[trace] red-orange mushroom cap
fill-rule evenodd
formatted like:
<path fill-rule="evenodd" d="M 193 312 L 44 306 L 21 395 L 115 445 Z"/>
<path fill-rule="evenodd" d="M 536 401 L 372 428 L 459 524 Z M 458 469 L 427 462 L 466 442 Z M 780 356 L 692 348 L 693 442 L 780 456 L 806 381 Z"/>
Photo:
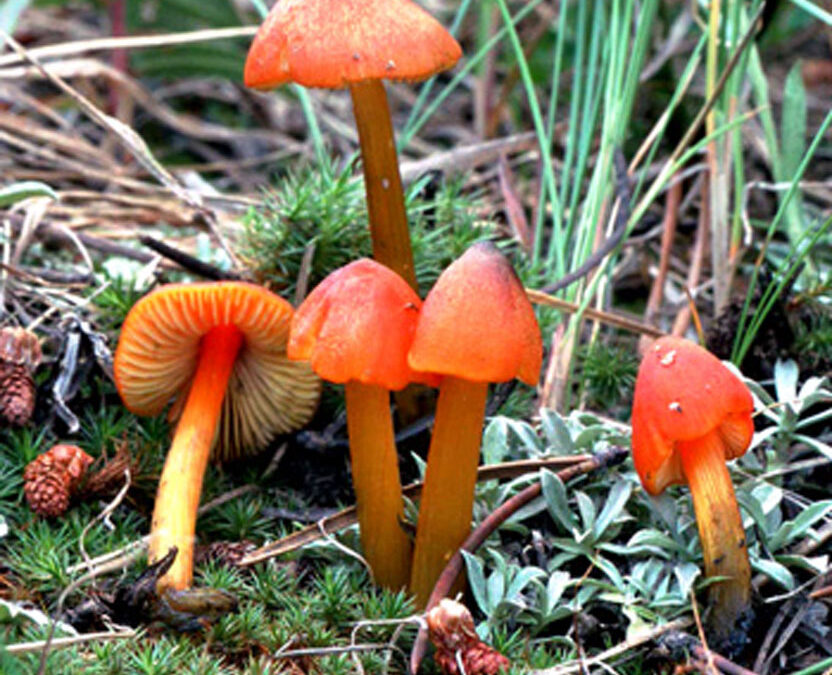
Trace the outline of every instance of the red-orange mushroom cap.
<path fill-rule="evenodd" d="M 422 302 L 410 286 L 390 269 L 372 260 L 359 259 L 333 272 L 310 293 L 293 318 L 288 350 L 289 358 L 308 360 L 316 373 L 326 380 L 337 383 L 345 383 L 352 380 L 398 391 L 411 382 L 433 382 L 434 378 L 422 373 L 416 373 L 407 365 L 407 353 L 412 341 Z"/>
<path fill-rule="evenodd" d="M 726 461 L 743 455 L 752 440 L 754 429 L 752 417 L 753 401 L 746 385 L 708 351 L 689 341 L 672 336 L 659 339 L 650 347 L 639 368 L 635 388 L 632 415 L 632 450 L 635 467 L 647 492 L 654 495 L 659 494 L 669 485 L 686 483 L 676 448 L 677 442 L 692 441 L 715 432 L 721 441 Z"/>
<path fill-rule="evenodd" d="M 299 428 L 310 418 L 316 408 L 321 382 L 306 364 L 287 359 L 286 348 L 293 309 L 285 300 L 261 287 L 243 282 L 210 282 L 166 285 L 140 299 L 131 310 L 123 325 L 114 364 L 116 386 L 127 408 L 139 416 L 158 415 L 172 399 L 183 400 L 186 396 L 198 362 L 201 339 L 215 326 L 235 326 L 242 334 L 242 342 L 231 373 L 215 440 L 215 453 L 224 460 L 255 449 L 269 441 L 273 435 Z"/>
<path fill-rule="evenodd" d="M 373 79 L 420 80 L 453 66 L 461 56 L 461 48 L 454 38 L 431 16 L 410 0 L 278 0 L 256 34 L 245 63 L 244 80 L 247 87 L 270 88 L 291 81 L 309 87 L 339 88 L 358 82 Z"/>
<path fill-rule="evenodd" d="M 517 378 L 532 386 L 538 381 L 542 359 L 542 340 L 534 311 L 512 266 L 492 243 L 480 243 L 472 246 L 443 272 L 425 300 L 409 357 L 409 364 L 413 369 L 454 376 L 476 382 L 501 382 Z"/>

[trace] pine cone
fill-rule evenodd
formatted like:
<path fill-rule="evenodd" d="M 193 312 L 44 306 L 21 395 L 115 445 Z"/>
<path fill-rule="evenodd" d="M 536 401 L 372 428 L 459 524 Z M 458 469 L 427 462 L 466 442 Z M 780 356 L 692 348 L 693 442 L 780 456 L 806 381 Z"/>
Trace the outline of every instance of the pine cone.
<path fill-rule="evenodd" d="M 40 475 L 26 481 L 24 485 L 24 493 L 31 509 L 40 515 L 47 517 L 57 517 L 63 514 L 69 506 L 70 494 L 69 488 L 63 476 L 49 473 Z"/>
<path fill-rule="evenodd" d="M 50 450 L 34 459 L 24 470 L 24 494 L 32 510 L 41 515 L 55 518 L 65 512 L 68 507 L 70 498 L 78 487 L 87 469 L 93 460 L 89 455 L 76 446 L 60 444 L 53 446 Z"/>
<path fill-rule="evenodd" d="M 434 659 L 444 673 L 451 675 L 458 675 L 460 671 L 458 661 L 462 663 L 466 675 L 495 675 L 508 669 L 510 664 L 507 658 L 480 640 L 475 631 L 473 619 L 468 609 L 460 603 L 446 598 L 426 614 L 430 640 L 436 648 Z"/>
<path fill-rule="evenodd" d="M 35 402 L 35 388 L 32 372 L 41 361 L 41 350 L 37 337 L 32 333 L 22 328 L 2 328 L 0 332 L 0 416 L 12 425 L 21 426 L 28 422 L 34 410 Z"/>

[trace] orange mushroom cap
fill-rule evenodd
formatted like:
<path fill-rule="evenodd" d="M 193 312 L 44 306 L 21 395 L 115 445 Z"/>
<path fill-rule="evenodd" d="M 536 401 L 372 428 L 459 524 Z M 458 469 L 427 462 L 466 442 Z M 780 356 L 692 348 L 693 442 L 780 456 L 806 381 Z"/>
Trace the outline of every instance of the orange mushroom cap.
<path fill-rule="evenodd" d="M 672 336 L 659 339 L 650 347 L 639 368 L 635 388 L 632 415 L 632 450 L 635 467 L 647 492 L 654 495 L 662 492 L 668 485 L 686 483 L 675 445 L 680 441 L 691 441 L 716 431 L 723 445 L 726 461 L 744 455 L 753 435 L 753 400 L 746 385 L 708 351 L 689 341 Z"/>
<path fill-rule="evenodd" d="M 531 386 L 538 382 L 542 359 L 542 340 L 534 311 L 513 268 L 493 244 L 485 242 L 473 245 L 443 272 L 425 300 L 408 360 L 411 367 L 416 370 L 433 372 L 479 382 L 500 382 L 517 378 Z"/>
<path fill-rule="evenodd" d="M 331 382 L 342 383 L 352 380 L 398 391 L 412 381 L 426 382 L 426 374 L 413 372 L 407 363 L 407 353 L 411 344 L 422 303 L 413 289 L 400 277 L 388 268 L 370 259 L 359 259 L 337 270 L 328 276 L 310 293 L 293 317 L 288 350 L 289 358 L 307 360 L 321 377 Z"/>
<path fill-rule="evenodd" d="M 461 48 L 454 38 L 431 16 L 410 0 L 278 0 L 259 29 L 248 54 L 244 74 L 246 87 L 271 88 L 287 82 L 294 82 L 309 87 L 341 88 L 355 82 L 374 79 L 420 80 L 453 66 L 461 56 Z"/>
<path fill-rule="evenodd" d="M 285 354 L 293 308 L 286 301 L 261 287 L 243 282 L 209 282 L 166 285 L 140 299 L 129 313 L 123 325 L 114 361 L 114 374 L 117 388 L 127 408 L 139 416 L 158 415 L 172 398 L 185 399 L 198 362 L 201 338 L 214 327 L 233 325 L 242 333 L 243 343 L 237 355 L 224 400 L 215 449 L 225 459 L 265 445 L 274 434 L 287 432 L 303 425 L 314 412 L 320 392 L 320 381 L 306 364 L 291 362 Z"/>

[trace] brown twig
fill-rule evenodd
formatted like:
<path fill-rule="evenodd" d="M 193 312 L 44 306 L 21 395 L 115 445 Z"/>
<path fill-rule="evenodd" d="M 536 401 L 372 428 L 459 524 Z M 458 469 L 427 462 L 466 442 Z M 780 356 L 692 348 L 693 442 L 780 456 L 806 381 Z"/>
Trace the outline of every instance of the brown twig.
<path fill-rule="evenodd" d="M 450 559 L 440 575 L 428 600 L 426 610 L 430 609 L 446 596 L 463 567 L 462 551 L 473 552 L 503 523 L 520 508 L 542 494 L 539 480 L 507 500 L 497 508 L 476 527 Z M 613 446 L 581 462 L 558 472 L 556 476 L 565 482 L 577 476 L 614 465 L 624 460 L 628 453 L 626 449 L 617 446 Z M 416 639 L 411 655 L 411 671 L 416 674 L 427 646 L 427 632 L 422 629 Z"/>

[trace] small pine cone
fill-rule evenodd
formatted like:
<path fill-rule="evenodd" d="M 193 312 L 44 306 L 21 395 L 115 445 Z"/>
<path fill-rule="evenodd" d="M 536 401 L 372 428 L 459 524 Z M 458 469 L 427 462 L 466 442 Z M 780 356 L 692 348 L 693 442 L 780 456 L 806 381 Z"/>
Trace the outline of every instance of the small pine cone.
<path fill-rule="evenodd" d="M 0 362 L 0 413 L 7 423 L 14 426 L 24 426 L 29 420 L 34 410 L 35 402 L 35 387 L 33 379 L 25 365 L 4 363 Z"/>
<path fill-rule="evenodd" d="M 68 507 L 70 498 L 82 480 L 87 469 L 93 460 L 87 453 L 73 445 L 58 444 L 29 463 L 24 471 L 24 493 L 30 506 L 35 512 L 48 517 L 60 516 Z"/>
<path fill-rule="evenodd" d="M 31 509 L 40 515 L 47 517 L 57 517 L 63 514 L 69 506 L 70 494 L 69 487 L 62 476 L 48 473 L 26 481 L 24 485 L 24 492 L 28 503 Z"/>
<path fill-rule="evenodd" d="M 22 426 L 28 422 L 34 410 L 35 402 L 35 388 L 32 372 L 41 362 L 41 350 L 37 337 L 32 333 L 22 328 L 1 328 L 0 333 L 0 415 L 11 425 Z"/>
<path fill-rule="evenodd" d="M 446 598 L 426 614 L 430 640 L 436 648 L 434 659 L 444 673 L 451 675 L 458 675 L 460 671 L 458 661 L 462 662 L 466 675 L 495 675 L 508 669 L 510 664 L 507 658 L 480 640 L 475 631 L 473 619 L 468 609 L 460 603 Z"/>

